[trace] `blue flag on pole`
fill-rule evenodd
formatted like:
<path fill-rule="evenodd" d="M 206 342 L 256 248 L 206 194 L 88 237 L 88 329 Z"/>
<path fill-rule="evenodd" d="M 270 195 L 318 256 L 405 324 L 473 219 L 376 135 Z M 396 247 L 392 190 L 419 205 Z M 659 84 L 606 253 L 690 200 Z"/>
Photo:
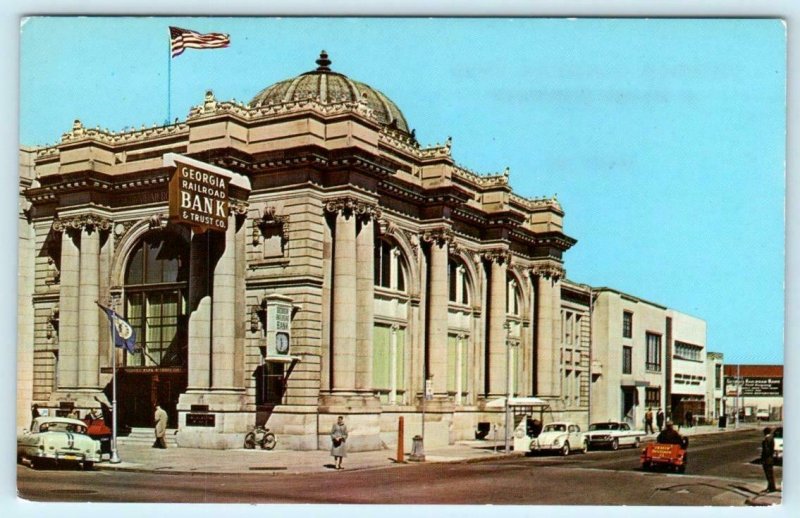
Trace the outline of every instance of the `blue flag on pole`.
<path fill-rule="evenodd" d="M 135 331 L 130 324 L 120 317 L 113 309 L 97 304 L 105 312 L 111 323 L 114 335 L 114 343 L 116 347 L 122 348 L 126 349 L 129 353 L 136 353 L 134 348 L 136 336 Z"/>

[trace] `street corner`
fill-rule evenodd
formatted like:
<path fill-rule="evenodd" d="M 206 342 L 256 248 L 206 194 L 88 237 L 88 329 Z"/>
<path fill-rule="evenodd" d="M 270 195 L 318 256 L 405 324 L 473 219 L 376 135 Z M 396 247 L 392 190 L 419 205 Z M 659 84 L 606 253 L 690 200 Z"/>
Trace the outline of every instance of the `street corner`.
<path fill-rule="evenodd" d="M 760 507 L 766 506 L 781 505 L 782 501 L 782 491 L 780 488 L 779 490 L 770 492 L 762 491 L 755 495 L 745 500 L 745 505 Z"/>

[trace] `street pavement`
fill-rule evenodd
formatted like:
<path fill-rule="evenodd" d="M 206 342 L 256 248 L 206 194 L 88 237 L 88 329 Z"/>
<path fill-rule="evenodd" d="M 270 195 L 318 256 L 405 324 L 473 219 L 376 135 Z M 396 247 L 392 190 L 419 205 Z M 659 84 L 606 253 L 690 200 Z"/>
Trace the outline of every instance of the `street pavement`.
<path fill-rule="evenodd" d="M 185 448 L 173 448 L 162 450 L 139 444 L 120 445 L 119 455 L 122 460 L 119 464 L 104 463 L 96 465 L 98 469 L 181 474 L 265 473 L 278 474 L 283 473 L 292 474 L 315 473 L 333 471 L 332 458 L 327 450 L 299 451 L 275 449 L 270 451 L 241 449 L 235 450 L 205 450 Z M 453 445 L 425 451 L 425 463 L 449 463 L 490 460 L 504 454 L 504 441 L 483 440 L 479 441 L 460 441 Z M 403 465 L 395 460 L 396 450 L 386 450 L 349 453 L 343 464 L 346 469 L 362 471 Z M 765 493 L 761 491 L 763 483 L 744 485 L 742 495 L 747 505 L 766 506 L 780 504 L 782 496 L 781 492 Z M 764 424 L 739 424 L 737 429 L 730 427 L 723 429 L 708 425 L 680 429 L 681 434 L 689 437 L 710 435 L 757 429 L 761 429 Z M 655 440 L 655 433 L 644 437 L 644 442 Z M 405 454 L 405 463 L 411 462 Z"/>

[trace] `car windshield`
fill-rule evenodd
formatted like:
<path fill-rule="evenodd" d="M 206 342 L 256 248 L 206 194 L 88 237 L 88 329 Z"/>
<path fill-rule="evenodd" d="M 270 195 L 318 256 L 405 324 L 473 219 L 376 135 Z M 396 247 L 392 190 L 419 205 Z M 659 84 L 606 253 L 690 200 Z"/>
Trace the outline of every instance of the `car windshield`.
<path fill-rule="evenodd" d="M 782 431 L 783 431 L 782 427 L 780 427 L 776 429 L 773 435 L 774 435 L 774 438 L 778 438 L 782 439 Z"/>
<path fill-rule="evenodd" d="M 590 431 L 611 430 L 618 430 L 620 426 L 616 423 L 596 423 L 590 425 L 589 429 Z"/>
<path fill-rule="evenodd" d="M 86 433 L 86 426 L 71 423 L 57 422 L 46 422 L 41 424 L 40 428 L 40 432 L 68 432 L 82 434 Z"/>
<path fill-rule="evenodd" d="M 566 431 L 566 426 L 562 424 L 552 424 L 545 426 L 543 431 L 546 432 L 562 432 Z"/>

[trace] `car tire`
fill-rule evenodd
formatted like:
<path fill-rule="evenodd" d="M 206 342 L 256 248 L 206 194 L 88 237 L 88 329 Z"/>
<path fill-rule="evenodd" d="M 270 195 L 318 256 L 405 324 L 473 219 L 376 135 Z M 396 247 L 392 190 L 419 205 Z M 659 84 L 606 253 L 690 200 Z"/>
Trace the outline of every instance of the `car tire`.
<path fill-rule="evenodd" d="M 90 461 L 84 461 L 82 465 L 84 471 L 88 471 L 93 470 L 94 466 L 94 462 Z"/>
<path fill-rule="evenodd" d="M 570 447 L 569 442 L 565 442 L 563 448 L 562 446 L 561 455 L 567 457 L 568 456 L 570 452 Z"/>
<path fill-rule="evenodd" d="M 619 447 L 619 443 L 618 439 L 614 438 L 611 444 L 611 448 L 613 451 L 617 451 Z"/>
<path fill-rule="evenodd" d="M 677 467 L 677 472 L 682 474 L 685 473 L 686 469 L 686 464 L 683 464 Z"/>
<path fill-rule="evenodd" d="M 583 448 L 582 453 L 584 454 L 588 452 L 589 450 L 589 443 L 588 439 L 584 439 L 583 444 Z"/>
<path fill-rule="evenodd" d="M 651 469 L 651 463 L 649 462 L 644 462 L 642 465 L 642 469 L 645 471 L 650 471 Z"/>

